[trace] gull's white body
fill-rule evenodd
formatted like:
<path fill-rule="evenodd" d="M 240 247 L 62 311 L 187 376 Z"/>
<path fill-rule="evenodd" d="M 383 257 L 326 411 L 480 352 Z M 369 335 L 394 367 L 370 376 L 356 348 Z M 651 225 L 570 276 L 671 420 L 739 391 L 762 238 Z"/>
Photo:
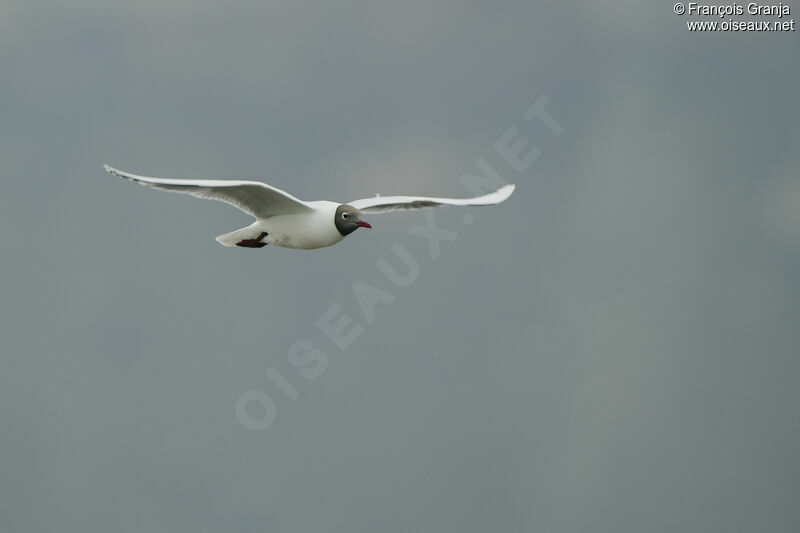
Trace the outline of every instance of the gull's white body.
<path fill-rule="evenodd" d="M 217 241 L 226 246 L 234 246 L 242 240 L 253 238 L 263 232 L 268 234 L 263 240 L 269 244 L 287 248 L 306 249 L 315 249 L 330 246 L 343 240 L 344 236 L 338 232 L 332 222 L 336 209 L 340 204 L 328 201 L 305 202 L 314 209 L 309 213 L 278 215 L 263 219 L 256 220 L 251 226 L 217 237 Z"/>
<path fill-rule="evenodd" d="M 514 190 L 514 185 L 506 185 L 491 193 L 478 197 L 463 199 L 399 196 L 376 197 L 355 200 L 346 205 L 330 201 L 303 201 L 277 188 L 261 182 L 245 181 L 165 179 L 135 175 L 104 165 L 105 170 L 114 175 L 154 188 L 193 195 L 201 198 L 218 200 L 232 205 L 254 217 L 256 221 L 249 226 L 217 237 L 217 241 L 226 246 L 238 246 L 258 248 L 267 244 L 288 248 L 313 249 L 330 246 L 341 241 L 357 227 L 372 227 L 357 218 L 362 213 L 377 213 L 442 206 L 494 205 L 505 201 Z M 355 216 L 348 222 L 338 219 L 337 212 L 341 207 Z M 348 224 L 350 228 L 341 229 L 340 224 Z M 341 216 L 347 220 L 347 212 Z"/>

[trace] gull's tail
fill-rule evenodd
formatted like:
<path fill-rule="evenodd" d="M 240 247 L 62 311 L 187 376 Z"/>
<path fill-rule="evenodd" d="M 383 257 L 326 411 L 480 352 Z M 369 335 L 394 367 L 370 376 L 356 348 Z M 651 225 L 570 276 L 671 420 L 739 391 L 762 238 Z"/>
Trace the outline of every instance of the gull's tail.
<path fill-rule="evenodd" d="M 248 227 L 242 228 L 216 237 L 216 240 L 221 244 L 227 247 L 232 247 L 243 241 L 246 241 L 259 238 L 263 230 L 259 226 L 258 220 Z"/>

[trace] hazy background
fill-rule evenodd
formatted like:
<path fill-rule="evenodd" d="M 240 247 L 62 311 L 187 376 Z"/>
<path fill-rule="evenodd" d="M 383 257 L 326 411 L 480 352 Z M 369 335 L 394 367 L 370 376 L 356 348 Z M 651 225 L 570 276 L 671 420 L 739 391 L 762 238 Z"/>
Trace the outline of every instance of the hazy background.
<path fill-rule="evenodd" d="M 473 1 L 338 2 L 76 1 L 67 3 L 0 0 L 0 228 L 3 250 L 0 319 L 0 530 L 10 532 L 299 532 L 436 531 L 626 532 L 795 531 L 799 528 L 800 204 L 798 33 L 689 33 L 670 3 Z M 213 238 L 249 223 L 249 217 L 225 205 L 146 189 L 104 174 L 104 161 L 133 172 L 168 177 L 261 178 L 302 198 L 346 201 L 380 192 L 464 196 L 460 175 L 473 172 L 482 157 L 518 190 L 502 207 L 470 210 L 476 222 L 467 226 L 459 209 L 436 211 L 436 225 L 459 234 L 433 261 L 426 240 L 407 231 L 426 219 L 420 212 L 372 216 L 374 231 L 361 230 L 333 248 L 314 251 L 223 249 Z M 524 174 L 517 174 L 491 146 L 512 125 L 543 153 Z M 334 302 L 366 330 L 350 348 L 341 352 L 314 323 Z M 250 431 L 236 418 L 236 399 L 253 389 L 273 398 L 277 416 L 268 430 Z M 398 241 L 420 262 L 420 277 L 407 289 L 391 285 L 374 264 L 382 257 L 402 270 L 390 247 Z M 329 356 L 326 372 L 310 381 L 286 360 L 289 345 L 306 337 Z M 389 292 L 396 302 L 375 306 L 376 321 L 367 325 L 350 287 L 359 280 Z M 556 137 L 538 121 L 524 123 L 522 113 L 543 93 L 565 132 Z M 266 375 L 276 369 L 299 393 L 292 401 Z"/>

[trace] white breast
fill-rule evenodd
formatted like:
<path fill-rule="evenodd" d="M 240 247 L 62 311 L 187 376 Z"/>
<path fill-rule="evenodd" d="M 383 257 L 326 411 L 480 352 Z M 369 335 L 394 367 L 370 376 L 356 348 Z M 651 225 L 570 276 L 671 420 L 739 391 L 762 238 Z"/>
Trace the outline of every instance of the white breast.
<path fill-rule="evenodd" d="M 306 202 L 313 207 L 313 212 L 273 216 L 260 221 L 259 225 L 268 235 L 264 240 L 270 244 L 287 248 L 314 249 L 330 246 L 339 242 L 344 238 L 335 227 L 334 218 L 338 203 L 327 201 Z"/>

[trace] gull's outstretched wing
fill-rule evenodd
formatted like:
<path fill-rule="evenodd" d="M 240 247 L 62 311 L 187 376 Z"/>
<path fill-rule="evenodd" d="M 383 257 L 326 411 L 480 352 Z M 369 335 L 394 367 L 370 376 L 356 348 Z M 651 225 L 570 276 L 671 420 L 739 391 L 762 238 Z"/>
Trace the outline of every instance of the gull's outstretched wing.
<path fill-rule="evenodd" d="M 261 182 L 251 181 L 204 180 L 186 179 L 167 179 L 139 176 L 118 170 L 108 165 L 104 165 L 105 170 L 111 174 L 126 179 L 151 187 L 174 192 L 190 194 L 200 198 L 218 200 L 234 206 L 243 211 L 259 219 L 277 215 L 296 213 L 312 210 L 310 206 L 304 202 L 281 190 Z"/>
<path fill-rule="evenodd" d="M 508 184 L 493 192 L 482 196 L 462 199 L 403 196 L 377 196 L 353 201 L 349 203 L 364 213 L 381 213 L 402 210 L 408 210 L 442 206 L 481 206 L 498 204 L 504 201 L 511 195 L 515 188 L 514 184 Z"/>

